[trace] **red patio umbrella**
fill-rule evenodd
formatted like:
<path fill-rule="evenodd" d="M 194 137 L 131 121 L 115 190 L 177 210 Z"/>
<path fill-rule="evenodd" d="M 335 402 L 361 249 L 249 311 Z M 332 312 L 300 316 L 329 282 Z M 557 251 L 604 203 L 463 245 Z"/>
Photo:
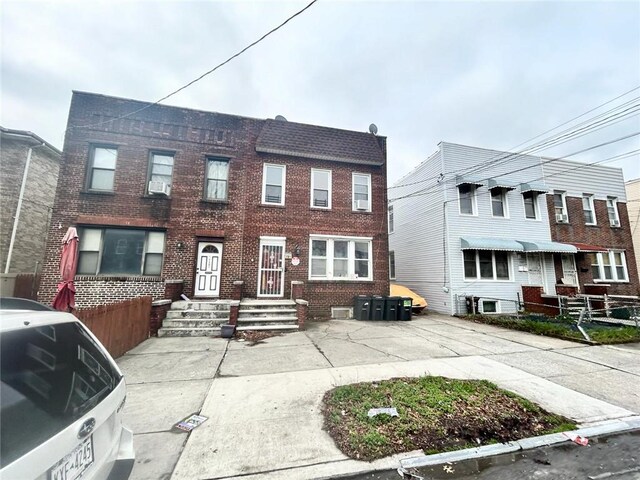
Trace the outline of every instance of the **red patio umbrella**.
<path fill-rule="evenodd" d="M 73 282 L 77 268 L 77 256 L 79 239 L 75 227 L 69 227 L 62 241 L 62 249 L 60 261 L 60 272 L 62 280 L 58 285 L 58 290 L 55 298 L 53 302 L 53 307 L 58 310 L 67 312 L 75 308 L 75 286 Z"/>

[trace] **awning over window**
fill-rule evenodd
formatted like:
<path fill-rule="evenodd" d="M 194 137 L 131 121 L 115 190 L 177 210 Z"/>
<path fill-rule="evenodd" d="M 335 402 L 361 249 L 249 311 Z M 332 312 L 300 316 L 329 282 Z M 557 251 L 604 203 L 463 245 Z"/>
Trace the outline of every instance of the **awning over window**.
<path fill-rule="evenodd" d="M 523 245 L 519 242 L 514 240 L 499 238 L 487 238 L 465 237 L 461 239 L 461 250 L 485 250 L 508 251 L 522 252 L 524 249 Z"/>
<path fill-rule="evenodd" d="M 533 242 L 523 241 L 518 242 L 523 245 L 525 252 L 535 252 L 558 253 L 576 253 L 577 249 L 574 245 L 555 242 L 545 241 L 537 241 Z"/>
<path fill-rule="evenodd" d="M 456 176 L 456 186 L 465 185 L 463 184 L 473 185 L 477 187 L 481 186 L 485 186 L 486 182 L 478 180 L 477 179 L 465 176 Z"/>
<path fill-rule="evenodd" d="M 549 190 L 543 184 L 527 183 L 523 183 L 521 184 L 520 185 L 521 193 L 533 192 L 534 193 L 547 193 Z"/>
<path fill-rule="evenodd" d="M 571 243 L 568 245 L 572 245 L 577 248 L 578 252 L 605 252 L 609 251 L 606 248 L 594 245 L 587 244 L 583 243 Z"/>
<path fill-rule="evenodd" d="M 517 187 L 509 182 L 508 182 L 501 179 L 489 179 L 488 182 L 488 189 L 491 190 L 499 188 L 507 190 L 513 190 Z"/>

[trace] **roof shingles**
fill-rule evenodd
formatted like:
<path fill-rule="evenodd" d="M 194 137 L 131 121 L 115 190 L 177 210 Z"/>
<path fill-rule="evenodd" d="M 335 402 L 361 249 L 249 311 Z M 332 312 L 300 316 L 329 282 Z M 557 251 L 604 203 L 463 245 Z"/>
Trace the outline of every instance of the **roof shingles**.
<path fill-rule="evenodd" d="M 256 145 L 256 152 L 295 156 L 314 159 L 361 164 L 375 165 L 379 166 L 384 164 L 385 156 L 378 140 L 373 134 L 291 122 L 278 120 L 267 119 L 258 138 Z"/>

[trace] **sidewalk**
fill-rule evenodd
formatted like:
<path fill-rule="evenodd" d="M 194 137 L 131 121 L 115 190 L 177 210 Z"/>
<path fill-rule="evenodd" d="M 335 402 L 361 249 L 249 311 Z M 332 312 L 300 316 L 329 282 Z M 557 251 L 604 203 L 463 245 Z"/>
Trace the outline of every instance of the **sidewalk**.
<path fill-rule="evenodd" d="M 443 316 L 431 315 L 408 322 L 374 322 L 338 321 L 310 324 L 307 331 L 270 338 L 255 345 L 237 340 L 173 338 L 151 339 L 119 360 L 130 386 L 125 414 L 134 429 L 138 458 L 132 479 L 168 478 L 188 435 L 169 431 L 173 423 L 198 410 L 210 419 L 191 433 L 173 473 L 172 479 L 221 479 L 241 475 L 247 478 L 304 479 L 398 467 L 398 457 L 370 463 L 354 461 L 343 456 L 323 430 L 319 407 L 323 393 L 337 385 L 402 376 L 443 375 L 459 378 L 485 378 L 541 404 L 544 408 L 571 417 L 584 424 L 627 416 L 640 411 L 640 350 L 632 346 L 612 347 L 586 347 L 582 344 L 507 330 Z"/>

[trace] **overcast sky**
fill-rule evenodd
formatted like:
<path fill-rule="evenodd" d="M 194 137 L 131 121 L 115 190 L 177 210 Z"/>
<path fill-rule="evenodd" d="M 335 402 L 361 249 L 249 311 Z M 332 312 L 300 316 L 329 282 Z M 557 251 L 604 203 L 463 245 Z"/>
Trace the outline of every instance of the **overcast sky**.
<path fill-rule="evenodd" d="M 263 42 L 202 81 L 163 103 L 267 119 L 280 114 L 293 121 L 365 131 L 373 121 L 388 139 L 389 180 L 391 184 L 436 150 L 440 140 L 497 149 L 509 149 L 590 109 L 640 85 L 640 2 L 355 2 L 322 0 Z M 2 2 L 2 102 L 0 122 L 3 127 L 30 130 L 61 149 L 72 89 L 150 101 L 158 99 L 213 67 L 302 8 L 307 2 L 240 2 L 182 1 L 84 2 Z M 640 115 L 539 154 L 562 156 L 602 142 L 640 131 Z M 571 158 L 592 162 L 640 148 L 639 136 Z M 640 163 L 638 155 L 609 165 L 623 167 L 626 179 L 640 177 Z M 607 108 L 640 96 L 638 89 Z"/>

